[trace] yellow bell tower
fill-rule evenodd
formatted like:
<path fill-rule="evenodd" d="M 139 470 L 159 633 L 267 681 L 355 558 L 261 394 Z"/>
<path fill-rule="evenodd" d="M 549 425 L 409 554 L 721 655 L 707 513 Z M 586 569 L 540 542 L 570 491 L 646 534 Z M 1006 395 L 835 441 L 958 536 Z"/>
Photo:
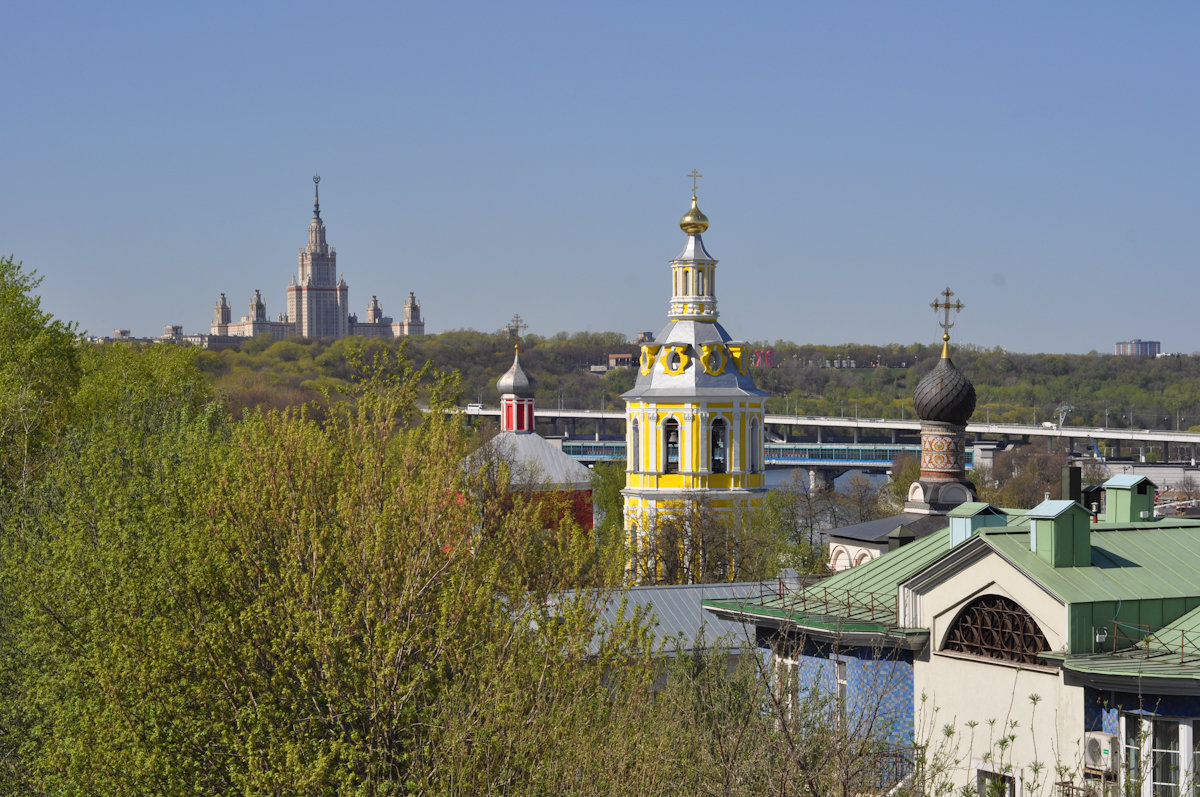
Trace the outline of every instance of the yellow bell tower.
<path fill-rule="evenodd" d="M 663 578 L 662 541 L 655 536 L 668 518 L 689 512 L 693 517 L 731 523 L 737 514 L 761 506 L 766 493 L 763 458 L 764 393 L 756 388 L 749 371 L 749 352 L 745 342 L 735 341 L 717 321 L 715 286 L 716 260 L 706 251 L 701 236 L 710 224 L 698 207 L 695 180 L 700 176 L 694 169 L 691 206 L 679 223 L 687 238 L 682 250 L 671 263 L 672 292 L 667 325 L 652 343 L 642 344 L 639 371 L 634 387 L 622 396 L 626 400 L 627 474 L 624 495 L 624 525 L 628 550 L 627 573 L 631 581 L 654 581 Z M 693 540 L 678 538 L 680 548 L 693 546 Z M 692 511 L 701 503 L 705 510 L 700 515 Z M 679 580 L 690 580 L 685 572 Z"/>

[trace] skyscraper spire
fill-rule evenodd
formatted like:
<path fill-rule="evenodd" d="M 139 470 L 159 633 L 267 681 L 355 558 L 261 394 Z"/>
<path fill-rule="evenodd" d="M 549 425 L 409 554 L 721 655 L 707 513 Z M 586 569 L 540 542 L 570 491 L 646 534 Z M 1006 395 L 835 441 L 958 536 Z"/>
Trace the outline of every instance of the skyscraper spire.
<path fill-rule="evenodd" d="M 319 189 L 320 175 L 313 175 L 313 181 L 315 186 L 314 205 L 314 218 L 320 219 L 319 200 Z"/>

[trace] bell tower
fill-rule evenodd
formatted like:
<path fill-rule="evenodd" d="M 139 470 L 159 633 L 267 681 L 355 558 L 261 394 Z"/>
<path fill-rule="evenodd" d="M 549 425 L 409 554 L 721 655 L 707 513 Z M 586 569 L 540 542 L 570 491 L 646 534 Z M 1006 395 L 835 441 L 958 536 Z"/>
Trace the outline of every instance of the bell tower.
<path fill-rule="evenodd" d="M 654 341 L 642 344 L 639 370 L 634 387 L 622 396 L 626 400 L 627 472 L 624 500 L 624 525 L 628 550 L 627 575 L 632 582 L 655 582 L 667 579 L 688 582 L 703 575 L 685 572 L 664 575 L 664 550 L 656 531 L 665 520 L 704 503 L 706 515 L 731 524 L 739 513 L 761 507 L 766 493 L 763 457 L 763 428 L 766 394 L 757 389 L 749 372 L 749 353 L 744 342 L 734 340 L 717 320 L 715 281 L 717 260 L 708 253 L 701 236 L 709 228 L 709 220 L 698 208 L 696 181 L 701 175 L 693 169 L 691 206 L 679 222 L 686 237 L 682 251 L 671 262 L 672 291 L 667 324 Z M 728 579 L 736 577 L 736 551 L 728 558 Z"/>

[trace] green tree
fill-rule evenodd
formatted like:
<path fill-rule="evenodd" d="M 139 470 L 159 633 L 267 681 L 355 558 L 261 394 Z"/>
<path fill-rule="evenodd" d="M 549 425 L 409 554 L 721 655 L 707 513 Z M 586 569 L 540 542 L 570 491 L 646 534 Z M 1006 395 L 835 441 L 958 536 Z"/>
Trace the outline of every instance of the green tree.
<path fill-rule="evenodd" d="M 79 379 L 79 357 L 74 326 L 57 320 L 41 309 L 40 300 L 34 293 L 41 280 L 32 272 L 27 272 L 11 256 L 0 259 L 0 487 L 24 484 L 38 467 L 45 445 L 52 439 L 64 419 L 70 397 Z"/>

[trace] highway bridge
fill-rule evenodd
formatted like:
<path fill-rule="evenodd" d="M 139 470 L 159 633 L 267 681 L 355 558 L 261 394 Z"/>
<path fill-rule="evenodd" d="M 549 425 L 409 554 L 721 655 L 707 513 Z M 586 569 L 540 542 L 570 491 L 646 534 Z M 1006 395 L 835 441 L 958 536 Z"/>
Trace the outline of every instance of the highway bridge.
<path fill-rule="evenodd" d="M 968 423 L 966 432 L 978 439 L 984 437 L 1001 440 L 1030 440 L 1034 438 L 1056 438 L 1080 452 L 1094 450 L 1094 445 L 1104 442 L 1104 457 L 1132 459 L 1145 462 L 1149 451 L 1162 452 L 1161 461 L 1185 462 L 1194 466 L 1196 449 L 1200 441 L 1200 433 L 1165 430 L 1064 426 L 1049 423 L 1032 425 L 992 423 L 986 421 Z M 855 444 L 864 444 L 871 439 L 882 439 L 892 444 L 901 444 L 901 437 L 914 442 L 919 438 L 920 421 L 912 419 L 883 419 L 766 414 L 765 418 L 769 442 L 785 442 L 803 432 L 820 444 L 845 439 Z M 625 410 L 537 409 L 534 416 L 538 422 L 552 424 L 573 438 L 578 438 L 572 431 L 579 422 L 596 429 L 592 437 L 619 437 L 624 435 Z M 467 415 L 499 417 L 499 409 L 470 405 L 462 411 Z"/>

